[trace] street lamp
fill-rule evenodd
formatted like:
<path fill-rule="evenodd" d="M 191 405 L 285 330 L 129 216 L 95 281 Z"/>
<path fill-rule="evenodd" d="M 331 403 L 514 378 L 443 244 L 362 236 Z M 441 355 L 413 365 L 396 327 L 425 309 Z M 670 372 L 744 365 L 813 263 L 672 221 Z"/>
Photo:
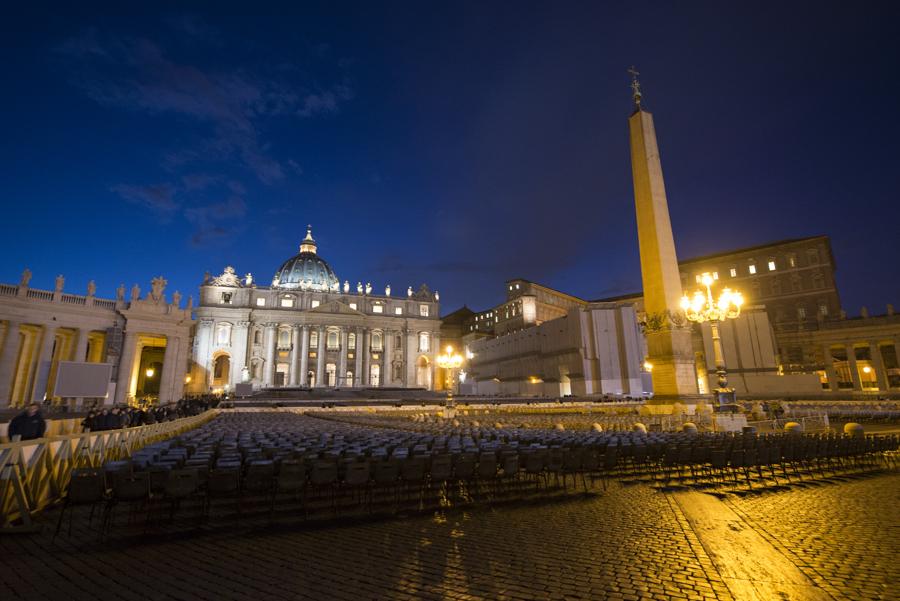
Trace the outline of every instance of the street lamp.
<path fill-rule="evenodd" d="M 695 291 L 692 298 L 685 295 L 681 301 L 681 307 L 689 321 L 700 323 L 709 322 L 710 326 L 718 383 L 716 394 L 719 405 L 731 403 L 735 401 L 734 389 L 727 386 L 727 375 L 718 326 L 719 322 L 736 318 L 740 315 L 741 307 L 744 301 L 741 293 L 732 291 L 728 287 L 724 288 L 718 300 L 714 299 L 711 289 L 714 279 L 709 273 L 702 273 L 701 282 L 706 288 L 705 294 L 702 290 Z"/>
<path fill-rule="evenodd" d="M 454 371 L 459 369 L 463 365 L 464 356 L 454 352 L 453 346 L 448 345 L 444 354 L 438 355 L 435 359 L 438 366 L 445 370 L 446 375 L 445 384 L 447 391 L 447 397 L 444 412 L 444 417 L 450 418 L 455 417 L 455 408 L 453 398 L 453 393 Z"/>

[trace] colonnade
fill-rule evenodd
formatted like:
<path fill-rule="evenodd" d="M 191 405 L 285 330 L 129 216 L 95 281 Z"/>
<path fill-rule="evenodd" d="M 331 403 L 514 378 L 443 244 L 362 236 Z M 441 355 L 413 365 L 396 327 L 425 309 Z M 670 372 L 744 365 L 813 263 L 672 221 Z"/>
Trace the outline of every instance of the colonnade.
<path fill-rule="evenodd" d="M 847 390 L 851 384 L 854 391 L 887 391 L 900 388 L 900 342 L 892 340 L 883 341 L 867 340 L 868 341 L 822 345 L 828 389 L 832 391 Z M 845 355 L 846 359 L 836 358 L 836 355 Z"/>

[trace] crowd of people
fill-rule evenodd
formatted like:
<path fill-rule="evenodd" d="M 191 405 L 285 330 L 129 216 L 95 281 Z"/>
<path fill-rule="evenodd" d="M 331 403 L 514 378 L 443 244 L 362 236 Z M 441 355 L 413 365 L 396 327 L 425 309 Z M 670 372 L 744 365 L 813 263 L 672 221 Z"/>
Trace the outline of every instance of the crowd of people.
<path fill-rule="evenodd" d="M 87 432 L 93 432 L 141 426 L 168 421 L 199 414 L 218 405 L 220 398 L 213 396 L 205 396 L 193 398 L 183 398 L 176 402 L 158 406 L 134 407 L 113 407 L 109 409 L 91 410 L 82 421 L 82 431 Z"/>

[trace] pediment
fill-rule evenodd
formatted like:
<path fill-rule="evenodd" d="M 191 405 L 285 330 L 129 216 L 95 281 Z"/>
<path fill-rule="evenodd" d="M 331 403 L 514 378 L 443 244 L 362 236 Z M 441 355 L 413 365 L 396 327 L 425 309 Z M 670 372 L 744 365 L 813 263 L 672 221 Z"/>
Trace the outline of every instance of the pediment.
<path fill-rule="evenodd" d="M 365 314 L 353 309 L 347 305 L 338 301 L 330 301 L 308 311 L 314 313 L 338 314 L 359 316 L 363 316 Z"/>

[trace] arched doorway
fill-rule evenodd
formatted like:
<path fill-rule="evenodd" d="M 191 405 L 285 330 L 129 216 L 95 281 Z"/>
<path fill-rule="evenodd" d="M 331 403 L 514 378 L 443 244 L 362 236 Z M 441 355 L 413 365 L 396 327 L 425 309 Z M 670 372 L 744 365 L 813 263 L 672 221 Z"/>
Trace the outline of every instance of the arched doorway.
<path fill-rule="evenodd" d="M 213 367 L 213 378 L 212 382 L 213 386 L 223 386 L 229 383 L 230 369 L 230 357 L 226 354 L 221 354 L 214 358 Z"/>
<path fill-rule="evenodd" d="M 427 389 L 431 389 L 431 371 L 429 361 L 426 356 L 422 355 L 418 359 L 416 363 L 416 386 L 423 387 Z"/>
<path fill-rule="evenodd" d="M 346 374 L 346 381 L 345 386 L 350 387 L 354 386 L 355 385 L 353 377 L 353 372 L 351 371 L 347 371 Z"/>
<path fill-rule="evenodd" d="M 370 369 L 370 386 L 375 387 L 380 386 L 380 366 L 377 364 L 373 364 Z"/>
<path fill-rule="evenodd" d="M 328 363 L 326 366 L 326 385 L 330 387 L 335 387 L 336 383 L 336 365 L 332 363 Z"/>

